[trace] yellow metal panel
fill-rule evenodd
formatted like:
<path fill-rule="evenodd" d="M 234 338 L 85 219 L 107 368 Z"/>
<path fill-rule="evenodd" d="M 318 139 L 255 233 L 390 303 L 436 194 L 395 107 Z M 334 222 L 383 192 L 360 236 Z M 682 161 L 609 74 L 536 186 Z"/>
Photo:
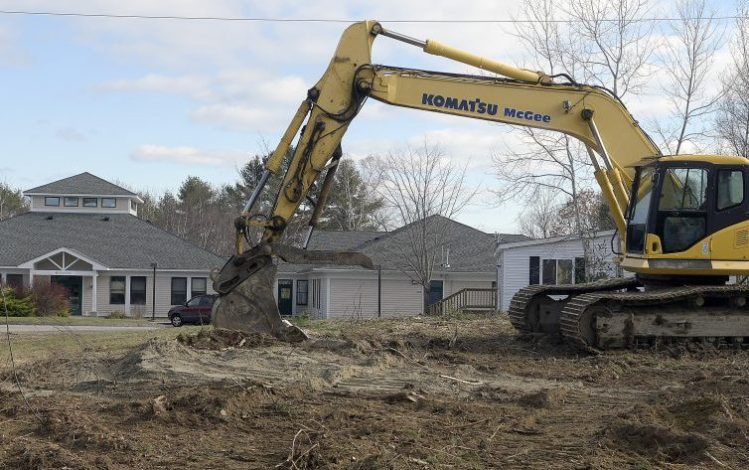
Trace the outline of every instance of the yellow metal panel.
<path fill-rule="evenodd" d="M 749 165 L 749 160 L 743 157 L 728 155 L 676 155 L 674 156 L 665 156 L 660 159 L 661 162 L 703 162 L 715 164 L 730 165 Z"/>
<path fill-rule="evenodd" d="M 626 109 L 618 100 L 598 88 L 586 86 L 526 84 L 485 77 L 459 76 L 378 66 L 373 77 L 371 97 L 390 104 L 448 114 L 561 132 L 574 137 L 601 153 L 587 123 L 581 115 L 584 108 L 594 111 L 594 119 L 612 160 L 620 168 L 625 168 L 623 181 L 631 181 L 633 171 L 628 168 L 630 164 L 649 156 L 660 155 L 659 150 Z"/>

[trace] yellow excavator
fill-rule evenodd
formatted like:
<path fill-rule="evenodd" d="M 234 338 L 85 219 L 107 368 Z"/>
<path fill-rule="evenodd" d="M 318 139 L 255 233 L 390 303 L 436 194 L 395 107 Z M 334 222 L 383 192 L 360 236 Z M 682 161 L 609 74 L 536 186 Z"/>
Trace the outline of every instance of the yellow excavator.
<path fill-rule="evenodd" d="M 269 333 L 290 341 L 305 339 L 303 332 L 281 319 L 273 293 L 274 257 L 293 263 L 323 263 L 371 265 L 371 261 L 362 254 L 310 251 L 280 243 L 285 228 L 322 172 L 327 171 L 312 212 L 304 247 L 306 247 L 329 194 L 339 159 L 343 135 L 368 98 L 403 107 L 565 133 L 584 143 L 620 238 L 617 262 L 636 276 L 582 284 L 529 286 L 513 296 L 508 317 L 520 332 L 559 335 L 583 347 L 606 348 L 627 347 L 690 338 L 740 346 L 749 334 L 748 288 L 742 285 L 727 283 L 730 276 L 749 276 L 749 161 L 741 157 L 713 155 L 664 156 L 618 98 L 605 88 L 581 84 L 564 74 L 554 76 L 515 67 L 471 54 L 432 40 L 421 41 L 386 29 L 376 21 L 363 21 L 347 27 L 322 78 L 308 92 L 274 152 L 267 160 L 262 178 L 236 220 L 237 250 L 214 279 L 214 288 L 220 295 L 214 307 L 214 324 L 218 327 Z M 455 74 L 372 64 L 371 47 L 379 35 L 421 48 L 424 52 L 461 62 L 501 76 Z M 282 172 L 282 161 L 296 138 L 292 157 L 270 215 L 250 215 L 269 178 Z M 253 243 L 248 234 L 251 227 L 263 228 L 260 242 Z"/>

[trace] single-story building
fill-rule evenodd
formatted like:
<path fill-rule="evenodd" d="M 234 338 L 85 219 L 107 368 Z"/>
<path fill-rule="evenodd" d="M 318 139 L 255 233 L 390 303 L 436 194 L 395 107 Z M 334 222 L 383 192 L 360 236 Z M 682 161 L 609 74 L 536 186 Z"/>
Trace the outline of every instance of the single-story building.
<path fill-rule="evenodd" d="M 612 247 L 618 247 L 619 242 L 614 230 L 600 232 L 590 239 L 590 249 L 586 267 L 582 238 L 578 236 L 568 236 L 503 243 L 498 244 L 496 250 L 497 305 L 500 311 L 506 311 L 514 295 L 522 288 L 536 284 L 567 284 L 585 282 L 586 276 L 594 279 L 626 275 L 614 261 L 615 256 Z"/>
<path fill-rule="evenodd" d="M 211 269 L 221 267 L 225 260 L 137 217 L 138 205 L 143 202 L 135 193 L 88 173 L 83 173 L 25 191 L 31 202 L 30 212 L 0 222 L 0 281 L 13 285 L 30 285 L 39 280 L 61 284 L 68 290 L 72 315 L 107 315 L 118 313 L 133 316 L 165 316 L 171 306 L 180 304 L 194 295 L 213 292 L 209 274 Z"/>
<path fill-rule="evenodd" d="M 280 263 L 277 276 L 277 296 L 281 313 L 291 315 L 307 313 L 317 318 L 366 318 L 414 315 L 423 313 L 425 300 L 422 288 L 407 261 L 413 258 L 413 247 L 422 225 L 414 223 L 390 232 L 334 232 L 318 231 L 314 233 L 309 245 L 309 249 L 358 251 L 368 255 L 378 269 L 373 270 L 357 267 L 329 265 L 299 265 Z M 466 288 L 491 289 L 496 288 L 496 268 L 493 256 L 498 237 L 443 217 L 431 216 L 428 226 L 447 234 L 438 245 L 431 248 L 431 254 L 437 257 L 430 286 L 428 303 L 433 304 Z M 504 234 L 502 238 L 511 242 L 528 238 L 521 235 Z"/>

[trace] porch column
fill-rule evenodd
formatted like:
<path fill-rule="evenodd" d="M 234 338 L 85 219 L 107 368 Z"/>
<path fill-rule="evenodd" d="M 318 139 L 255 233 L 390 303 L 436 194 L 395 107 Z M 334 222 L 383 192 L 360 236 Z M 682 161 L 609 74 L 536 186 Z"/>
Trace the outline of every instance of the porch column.
<path fill-rule="evenodd" d="M 126 275 L 125 278 L 125 308 L 124 306 L 125 311 L 124 313 L 129 316 L 130 314 L 130 275 Z"/>
<path fill-rule="evenodd" d="M 29 271 L 29 287 L 33 287 L 34 276 L 34 272 L 33 268 L 30 268 Z"/>
<path fill-rule="evenodd" d="M 91 304 L 92 312 L 97 314 L 98 317 L 97 295 L 98 289 L 97 291 L 97 286 L 98 272 L 94 270 L 92 277 L 92 294 L 91 292 L 92 297 Z"/>
<path fill-rule="evenodd" d="M 4 273 L 0 273 L 0 284 L 6 285 L 7 283 L 6 273 L 2 272 Z"/>

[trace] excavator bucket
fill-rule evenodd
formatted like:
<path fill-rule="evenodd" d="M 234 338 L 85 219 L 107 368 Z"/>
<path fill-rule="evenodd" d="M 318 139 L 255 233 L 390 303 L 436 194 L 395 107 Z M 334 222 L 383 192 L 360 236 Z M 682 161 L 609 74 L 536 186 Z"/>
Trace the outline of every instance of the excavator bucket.
<path fill-rule="evenodd" d="M 214 288 L 220 295 L 213 307 L 212 320 L 214 327 L 254 333 L 270 334 L 285 342 L 299 342 L 308 339 L 307 333 L 281 317 L 273 292 L 277 268 L 273 262 L 274 255 L 289 263 L 300 264 L 312 264 L 359 265 L 371 269 L 373 265 L 370 259 L 362 253 L 326 251 L 309 251 L 289 246 L 261 244 L 240 255 L 231 257 L 214 279 Z"/>

